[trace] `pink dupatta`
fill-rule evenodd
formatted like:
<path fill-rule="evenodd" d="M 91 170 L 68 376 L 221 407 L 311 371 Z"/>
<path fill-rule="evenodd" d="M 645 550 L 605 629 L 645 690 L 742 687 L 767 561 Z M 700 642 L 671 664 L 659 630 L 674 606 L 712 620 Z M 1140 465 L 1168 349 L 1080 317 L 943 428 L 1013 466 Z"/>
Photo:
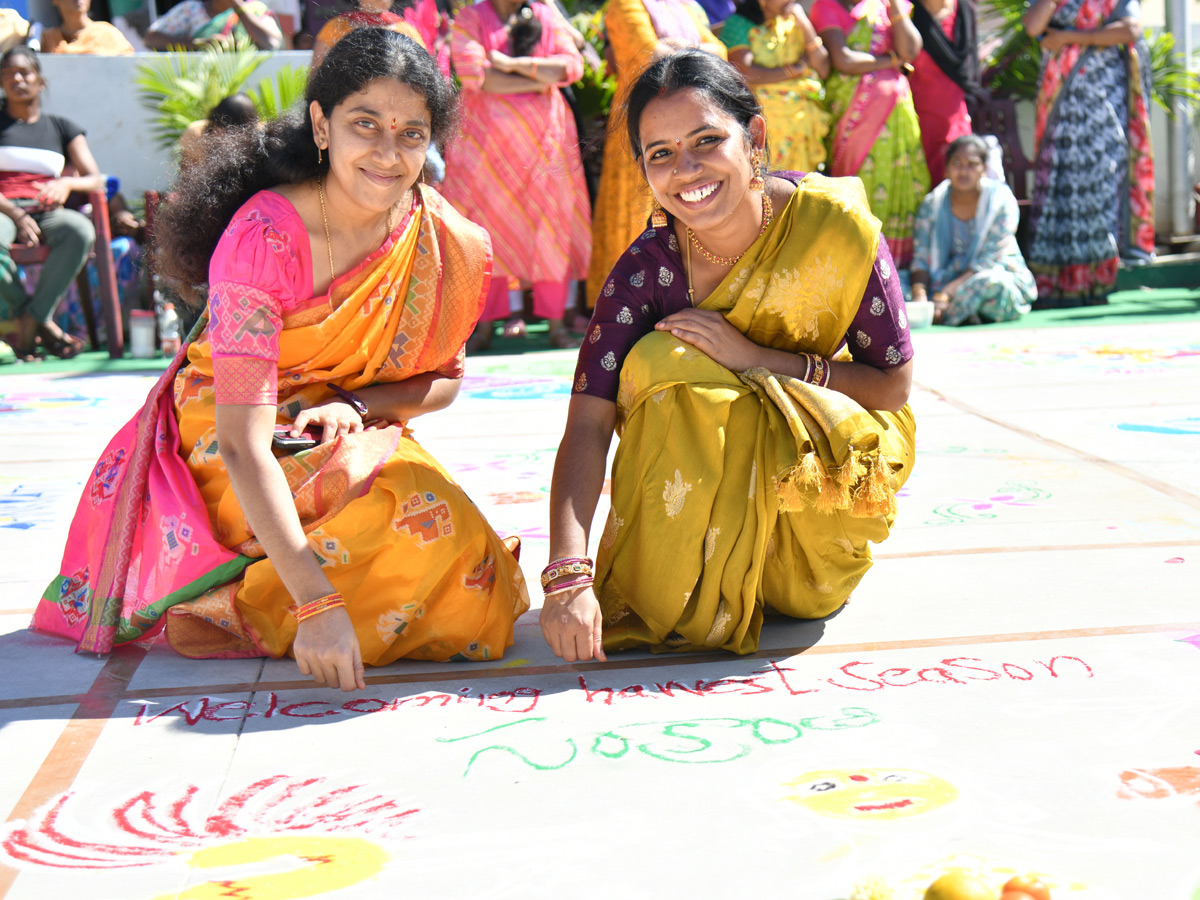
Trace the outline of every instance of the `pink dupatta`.
<path fill-rule="evenodd" d="M 899 101 L 910 94 L 909 80 L 898 71 L 890 69 L 860 75 L 853 97 L 845 114 L 837 122 L 832 141 L 831 175 L 856 175 Z M 892 48 L 891 24 L 885 0 L 862 0 L 848 12 L 834 0 L 817 0 L 812 13 L 813 23 L 818 32 L 834 28 L 843 30 L 848 48 L 874 54 L 887 54 Z"/>

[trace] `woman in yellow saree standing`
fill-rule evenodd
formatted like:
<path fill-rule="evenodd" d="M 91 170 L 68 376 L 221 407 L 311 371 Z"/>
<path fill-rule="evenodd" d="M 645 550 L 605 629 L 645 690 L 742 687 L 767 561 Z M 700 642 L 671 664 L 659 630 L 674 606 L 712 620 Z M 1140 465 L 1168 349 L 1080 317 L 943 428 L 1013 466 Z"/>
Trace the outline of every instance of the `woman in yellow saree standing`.
<path fill-rule="evenodd" d="M 709 29 L 706 14 L 695 0 L 609 0 L 605 10 L 605 25 L 617 80 L 617 97 L 621 98 L 642 69 L 655 58 L 685 46 L 695 46 L 725 58 L 725 48 Z M 608 272 L 632 239 L 642 230 L 649 212 L 649 197 L 633 162 L 622 124 L 615 115 L 610 117 L 604 149 L 601 175 L 592 222 L 592 246 L 587 285 L 587 301 L 593 304 Z"/>
<path fill-rule="evenodd" d="M 908 404 L 912 353 L 897 273 L 858 179 L 829 179 L 819 175 L 763 176 L 761 164 L 766 128 L 754 95 L 731 66 L 705 54 L 682 50 L 651 65 L 631 90 L 626 108 L 631 141 L 660 209 L 608 276 L 580 355 L 568 421 L 556 462 L 551 501 L 551 564 L 543 574 L 542 629 L 553 651 L 568 660 L 604 658 L 604 651 L 624 648 L 756 650 L 765 606 L 798 618 L 821 618 L 839 609 L 872 563 L 868 543 L 886 539 L 895 515 L 895 494 L 912 469 L 915 426 Z M 604 479 L 605 460 L 614 427 L 621 437 L 612 469 L 610 514 L 594 568 L 587 557 L 588 531 Z"/>
<path fill-rule="evenodd" d="M 453 92 L 427 53 L 405 36 L 364 28 L 338 43 L 308 83 L 306 116 L 208 138 L 203 161 L 184 173 L 158 227 L 162 270 L 190 283 L 210 282 L 207 314 L 135 418 L 117 435 L 95 468 L 73 521 L 61 572 L 44 594 L 32 625 L 76 639 L 78 650 L 101 653 L 166 627 L 167 640 L 183 654 L 197 657 L 296 656 L 301 672 L 345 691 L 363 687 L 363 667 L 400 659 L 498 659 L 512 640 L 514 619 L 529 606 L 517 560 L 445 471 L 412 437 L 407 421 L 450 404 L 461 380 L 465 345 L 488 290 L 491 256 L 488 237 L 417 181 L 431 140 L 442 139 L 453 117 Z M 290 445 L 308 430 L 316 443 L 308 449 Z"/>

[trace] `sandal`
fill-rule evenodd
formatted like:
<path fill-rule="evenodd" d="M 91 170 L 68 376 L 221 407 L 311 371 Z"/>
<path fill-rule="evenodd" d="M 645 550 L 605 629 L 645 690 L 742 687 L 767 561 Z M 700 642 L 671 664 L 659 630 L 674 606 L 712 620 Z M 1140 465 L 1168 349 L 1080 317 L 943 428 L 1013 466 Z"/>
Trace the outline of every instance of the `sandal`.
<path fill-rule="evenodd" d="M 467 354 L 490 350 L 492 342 L 492 323 L 489 321 L 481 321 L 476 326 L 466 343 L 466 350 Z"/>
<path fill-rule="evenodd" d="M 40 322 L 37 327 L 37 332 L 47 353 L 64 360 L 72 359 L 85 349 L 83 342 L 73 336 L 63 332 L 55 326 Z"/>
<path fill-rule="evenodd" d="M 556 349 L 578 349 L 581 345 L 582 341 L 572 336 L 565 326 L 560 325 L 550 329 L 549 336 L 551 346 Z"/>
<path fill-rule="evenodd" d="M 525 321 L 519 316 L 513 316 L 504 323 L 502 334 L 505 338 L 525 338 L 527 334 L 527 327 Z"/>

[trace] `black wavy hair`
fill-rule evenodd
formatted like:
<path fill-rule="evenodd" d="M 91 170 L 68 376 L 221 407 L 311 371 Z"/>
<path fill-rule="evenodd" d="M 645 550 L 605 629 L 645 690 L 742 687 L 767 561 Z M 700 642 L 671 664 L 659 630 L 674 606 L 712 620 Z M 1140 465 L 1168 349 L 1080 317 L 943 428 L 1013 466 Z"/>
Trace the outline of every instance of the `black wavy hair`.
<path fill-rule="evenodd" d="M 258 121 L 258 113 L 253 101 L 250 96 L 243 92 L 239 92 L 225 97 L 212 108 L 208 115 L 208 130 L 237 127 L 254 124 Z"/>
<path fill-rule="evenodd" d="M 749 141 L 751 118 L 762 113 L 762 107 L 739 71 L 732 65 L 709 53 L 695 49 L 685 49 L 660 58 L 642 71 L 626 95 L 622 108 L 631 148 L 636 159 L 641 160 L 640 118 L 649 102 L 654 99 L 669 96 L 683 89 L 695 88 L 738 122 Z"/>
<path fill-rule="evenodd" d="M 739 15 L 756 25 L 762 25 L 765 21 L 763 12 L 760 4 L 760 0 L 740 0 L 735 9 L 735 14 Z"/>
<path fill-rule="evenodd" d="M 989 146 L 982 137 L 971 132 L 958 137 L 947 146 L 945 156 L 947 163 L 955 154 L 965 150 L 974 151 L 986 166 L 989 154 Z"/>
<path fill-rule="evenodd" d="M 38 52 L 24 44 L 17 44 L 0 56 L 0 68 L 7 64 L 13 56 L 23 56 L 28 58 L 43 84 L 43 92 L 46 88 L 45 77 L 41 66 Z M 7 96 L 0 90 L 0 111 L 7 106 Z"/>
<path fill-rule="evenodd" d="M 409 38 L 386 29 L 364 28 L 353 31 L 337 43 L 307 83 L 304 106 L 270 122 L 263 128 L 239 127 L 204 135 L 202 159 L 182 170 L 155 224 L 155 249 L 158 272 L 179 288 L 182 296 L 197 296 L 189 288 L 206 284 L 211 256 L 232 215 L 256 192 L 279 185 L 301 183 L 327 173 L 330 165 L 326 154 L 319 163 L 309 105 L 315 100 L 327 117 L 342 102 L 378 78 L 393 78 L 423 95 L 431 118 L 432 142 L 441 148 L 455 125 L 456 94 L 449 82 L 442 76 L 430 54 Z"/>

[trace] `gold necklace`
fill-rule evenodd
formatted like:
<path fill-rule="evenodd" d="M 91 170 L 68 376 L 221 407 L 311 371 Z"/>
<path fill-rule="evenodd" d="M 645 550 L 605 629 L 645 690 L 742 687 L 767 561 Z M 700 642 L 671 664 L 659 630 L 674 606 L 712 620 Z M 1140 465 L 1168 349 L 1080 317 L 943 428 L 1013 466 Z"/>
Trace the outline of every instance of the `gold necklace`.
<path fill-rule="evenodd" d="M 331 288 L 335 277 L 331 237 L 327 217 L 323 186 L 324 178 L 320 178 L 317 183 L 318 195 L 327 245 L 328 260 L 330 272 L 330 284 Z M 393 230 L 393 217 L 396 211 L 396 205 L 389 209 L 385 224 L 384 241 Z"/>
<path fill-rule="evenodd" d="M 746 250 L 736 256 L 726 257 L 713 254 L 702 245 L 690 227 L 686 227 L 690 245 L 694 245 L 704 258 L 713 263 L 728 267 L 734 266 L 744 255 Z M 769 196 L 764 192 L 762 200 L 763 205 L 761 226 L 757 238 L 764 234 L 771 220 L 773 213 L 772 205 Z"/>
<path fill-rule="evenodd" d="M 327 246 L 328 260 L 330 275 L 330 284 L 331 288 L 334 278 L 334 266 L 330 233 L 327 217 L 323 186 L 324 178 L 320 178 L 317 184 L 318 194 Z"/>

